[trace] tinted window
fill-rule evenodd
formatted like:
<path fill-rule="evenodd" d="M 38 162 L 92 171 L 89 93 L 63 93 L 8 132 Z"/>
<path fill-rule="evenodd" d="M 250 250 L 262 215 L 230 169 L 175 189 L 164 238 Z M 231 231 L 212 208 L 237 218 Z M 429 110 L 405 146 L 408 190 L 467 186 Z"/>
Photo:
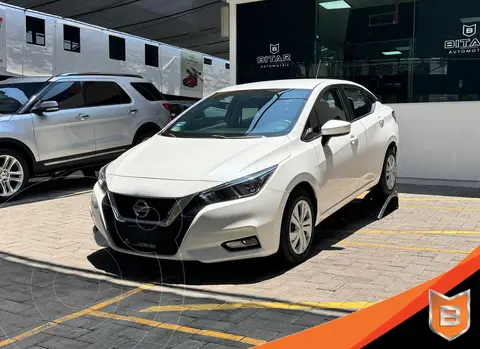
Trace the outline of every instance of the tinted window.
<path fill-rule="evenodd" d="M 373 106 L 372 99 L 365 93 L 360 89 L 356 88 L 346 87 L 344 90 L 347 97 L 348 102 L 353 111 L 354 117 L 355 119 L 360 118 L 368 114 L 372 111 Z"/>
<path fill-rule="evenodd" d="M 145 65 L 149 66 L 158 67 L 159 65 L 159 48 L 156 46 L 145 44 Z"/>
<path fill-rule="evenodd" d="M 252 91 L 242 91 L 219 93 L 204 100 L 195 106 L 188 109 L 177 121 L 165 131 L 166 134 L 170 133 L 180 137 L 219 137 L 277 136 L 287 134 L 294 126 L 311 92 L 310 90 L 254 90 Z"/>
<path fill-rule="evenodd" d="M 165 99 L 158 90 L 152 83 L 131 83 L 131 86 L 145 98 L 150 101 L 158 101 L 165 100 Z"/>
<path fill-rule="evenodd" d="M 114 36 L 109 36 L 109 55 L 110 59 L 125 61 L 126 59 L 126 51 L 125 44 L 126 46 L 125 40 L 126 39 Z"/>
<path fill-rule="evenodd" d="M 36 83 L 22 83 L 0 84 L 0 114 L 8 114 L 17 112 L 20 108 L 22 106 L 36 93 L 40 91 L 47 84 L 43 82 Z"/>
<path fill-rule="evenodd" d="M 315 104 L 315 111 L 317 114 L 320 126 L 321 127 L 328 121 L 334 119 L 342 120 L 346 120 L 344 109 L 342 104 L 340 96 L 337 89 L 332 89 L 325 92 Z"/>
<path fill-rule="evenodd" d="M 63 29 L 64 27 L 64 50 L 73 52 L 80 53 L 80 28 L 75 27 L 67 25 L 64 24 Z"/>
<path fill-rule="evenodd" d="M 131 102 L 131 100 L 125 92 L 120 86 L 114 82 L 91 81 L 89 82 L 84 82 L 84 86 L 86 105 L 89 107 L 91 107 L 122 104 Z"/>
<path fill-rule="evenodd" d="M 45 46 L 45 21 L 44 19 L 28 16 L 26 16 L 26 42 L 30 44 L 40 45 L 41 46 Z"/>
<path fill-rule="evenodd" d="M 82 87 L 80 82 L 58 82 L 42 97 L 42 101 L 56 101 L 58 104 L 61 110 L 69 109 L 80 108 L 84 107 L 84 101 L 82 91 Z"/>

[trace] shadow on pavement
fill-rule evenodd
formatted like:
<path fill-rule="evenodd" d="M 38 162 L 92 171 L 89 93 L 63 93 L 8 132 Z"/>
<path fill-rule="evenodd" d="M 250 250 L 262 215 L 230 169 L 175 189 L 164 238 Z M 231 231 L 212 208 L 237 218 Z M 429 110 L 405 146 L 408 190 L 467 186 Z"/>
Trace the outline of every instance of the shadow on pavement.
<path fill-rule="evenodd" d="M 161 279 L 164 284 L 185 285 L 209 285 L 232 284 L 251 284 L 274 278 L 292 269 L 279 262 L 276 256 L 246 260 L 208 264 L 197 262 L 181 262 L 151 259 L 117 253 L 109 249 L 102 249 L 90 255 L 88 259 L 94 267 L 105 272 L 133 280 L 148 281 Z M 372 219 L 362 217 L 362 200 L 356 200 L 320 224 L 316 230 L 316 234 L 309 258 L 313 257 L 327 250 L 337 250 L 343 248 L 334 246 L 348 237 L 356 231 L 371 223 Z"/>
<path fill-rule="evenodd" d="M 443 186 L 418 185 L 404 184 L 398 184 L 397 189 L 400 193 L 407 194 L 427 195 L 446 196 L 455 197 L 480 198 L 480 188 L 459 187 Z"/>

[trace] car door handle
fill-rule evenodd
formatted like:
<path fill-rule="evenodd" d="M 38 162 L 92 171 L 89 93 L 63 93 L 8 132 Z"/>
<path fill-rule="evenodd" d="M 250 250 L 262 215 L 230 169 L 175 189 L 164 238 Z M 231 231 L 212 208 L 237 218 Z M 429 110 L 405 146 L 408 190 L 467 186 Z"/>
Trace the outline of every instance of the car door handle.
<path fill-rule="evenodd" d="M 351 144 L 355 144 L 357 142 L 358 138 L 358 136 L 352 135 L 351 136 L 350 140 Z"/>
<path fill-rule="evenodd" d="M 129 110 L 130 115 L 131 114 L 135 114 L 138 110 L 139 109 L 131 108 Z"/>
<path fill-rule="evenodd" d="M 82 121 L 87 119 L 91 116 L 90 115 L 84 114 L 80 114 L 75 117 L 77 118 L 75 119 L 80 120 Z"/>

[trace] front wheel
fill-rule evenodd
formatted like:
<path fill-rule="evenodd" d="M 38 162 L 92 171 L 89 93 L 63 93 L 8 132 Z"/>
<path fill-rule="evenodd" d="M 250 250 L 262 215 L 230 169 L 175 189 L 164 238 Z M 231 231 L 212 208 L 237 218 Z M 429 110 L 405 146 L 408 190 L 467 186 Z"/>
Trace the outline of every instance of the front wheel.
<path fill-rule="evenodd" d="M 24 189 L 28 182 L 29 178 L 29 169 L 25 158 L 17 151 L 9 149 L 0 149 L 0 202 L 8 201 Z"/>
<path fill-rule="evenodd" d="M 396 152 L 394 148 L 390 147 L 387 151 L 385 158 L 381 176 L 380 180 L 378 184 L 374 189 L 377 193 L 385 195 L 390 195 L 394 190 L 396 184 L 397 176 L 397 165 Z"/>
<path fill-rule="evenodd" d="M 147 140 L 156 134 L 158 132 L 150 131 L 143 131 L 143 132 L 139 134 L 135 141 L 134 145 L 137 145 Z"/>
<path fill-rule="evenodd" d="M 305 190 L 298 190 L 293 192 L 286 205 L 282 220 L 279 254 L 282 260 L 290 264 L 297 264 L 305 260 L 312 246 L 315 222 L 314 207 L 310 196 Z"/>

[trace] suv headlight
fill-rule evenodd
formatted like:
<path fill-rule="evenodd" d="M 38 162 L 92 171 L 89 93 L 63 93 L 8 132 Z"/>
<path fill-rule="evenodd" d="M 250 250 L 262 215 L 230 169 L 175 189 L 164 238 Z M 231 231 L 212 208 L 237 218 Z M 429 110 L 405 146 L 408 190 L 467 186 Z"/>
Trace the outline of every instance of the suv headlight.
<path fill-rule="evenodd" d="M 250 175 L 222 185 L 203 192 L 199 195 L 206 203 L 210 204 L 243 198 L 255 195 L 259 192 L 276 169 L 277 165 Z"/>
<path fill-rule="evenodd" d="M 100 188 L 103 192 L 107 192 L 108 189 L 106 179 L 106 169 L 108 165 L 109 164 L 107 164 L 100 169 L 98 177 L 98 181 L 97 181 Z"/>

